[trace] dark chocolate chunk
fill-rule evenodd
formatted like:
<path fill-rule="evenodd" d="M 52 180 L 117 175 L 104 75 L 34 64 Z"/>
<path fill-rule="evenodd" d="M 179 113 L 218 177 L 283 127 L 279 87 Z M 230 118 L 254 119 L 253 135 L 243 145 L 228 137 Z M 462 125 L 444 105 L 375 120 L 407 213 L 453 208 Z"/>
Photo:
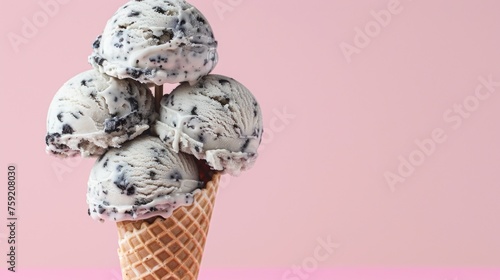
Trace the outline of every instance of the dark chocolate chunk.
<path fill-rule="evenodd" d="M 105 120 L 104 126 L 105 130 L 106 133 L 110 133 L 120 131 L 122 128 L 125 123 L 126 125 L 126 120 L 115 117 L 110 119 Z"/>
<path fill-rule="evenodd" d="M 97 57 L 94 57 L 94 61 L 97 65 L 102 66 L 105 60 L 104 58 L 99 57 L 95 56 Z"/>
<path fill-rule="evenodd" d="M 100 35 L 100 37 L 99 35 L 95 41 L 94 40 L 93 47 L 94 49 L 98 49 L 100 46 L 102 35 Z"/>
<path fill-rule="evenodd" d="M 127 16 L 130 17 L 136 17 L 140 15 L 141 13 L 138 11 L 133 11 Z"/>
<path fill-rule="evenodd" d="M 127 189 L 127 196 L 131 196 L 135 194 L 136 190 L 136 187 L 133 185 L 128 188 Z"/>
<path fill-rule="evenodd" d="M 197 110 L 198 109 L 196 105 L 195 108 L 194 106 L 191 112 L 191 115 L 198 115 Z"/>
<path fill-rule="evenodd" d="M 136 199 L 134 203 L 135 206 L 138 206 L 145 205 L 152 202 L 152 200 L 151 199 L 139 198 L 141 199 Z"/>
<path fill-rule="evenodd" d="M 134 79 L 138 79 L 143 73 L 140 69 L 127 68 L 126 70 L 127 74 L 131 75 Z"/>
<path fill-rule="evenodd" d="M 62 119 L 63 115 L 64 114 L 60 113 L 57 115 L 57 119 L 60 121 L 58 122 L 62 122 Z"/>
<path fill-rule="evenodd" d="M 202 24 L 205 24 L 206 23 L 205 19 L 200 16 L 199 16 L 195 19 L 198 19 L 196 20 Z"/>
<path fill-rule="evenodd" d="M 230 83 L 228 80 L 224 79 L 220 79 L 219 82 L 221 85 L 228 84 Z"/>
<path fill-rule="evenodd" d="M 105 154 L 103 154 L 98 158 L 97 162 L 101 162 L 105 156 Z"/>
<path fill-rule="evenodd" d="M 162 8 L 158 6 L 154 6 L 156 7 L 153 7 L 153 10 L 158 13 L 163 14 L 167 13 L 165 12 L 167 11 Z"/>
<path fill-rule="evenodd" d="M 130 104 L 132 112 L 140 110 L 139 109 L 139 105 L 138 102 L 135 98 L 129 97 L 131 98 L 127 98 L 127 100 Z"/>
<path fill-rule="evenodd" d="M 242 153 L 243 152 L 248 148 L 250 141 L 250 139 L 246 139 L 246 140 L 241 149 Z"/>
<path fill-rule="evenodd" d="M 177 171 L 175 171 L 168 177 L 172 180 L 179 182 L 181 179 L 182 181 L 182 175 Z"/>
<path fill-rule="evenodd" d="M 63 125 L 62 134 L 73 134 L 74 132 L 73 128 L 69 125 L 67 124 L 65 124 Z"/>
<path fill-rule="evenodd" d="M 126 179 L 125 178 L 124 174 L 120 174 L 116 181 L 114 183 L 120 190 L 125 191 L 127 188 L 128 183 Z"/>

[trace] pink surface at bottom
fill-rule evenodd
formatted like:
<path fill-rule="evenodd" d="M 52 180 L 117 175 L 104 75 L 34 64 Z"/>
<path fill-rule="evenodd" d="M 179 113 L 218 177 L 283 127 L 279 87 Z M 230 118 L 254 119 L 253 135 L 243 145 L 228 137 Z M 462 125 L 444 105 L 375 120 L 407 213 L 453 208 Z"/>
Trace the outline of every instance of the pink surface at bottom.
<path fill-rule="evenodd" d="M 416 280 L 496 280 L 500 279 L 500 269 L 472 269 L 460 268 L 438 269 L 414 268 L 403 269 L 358 268 L 320 269 L 307 271 L 303 270 L 298 270 L 290 269 L 208 269 L 202 270 L 198 280 L 232 280 L 236 279 L 241 280 L 301 280 L 305 279 L 314 280 L 325 280 L 329 279 L 342 280 Z M 111 269 L 91 269 L 87 270 L 81 269 L 60 269 L 20 270 L 14 273 L 4 270 L 0 272 L 0 279 L 13 280 L 22 279 L 47 279 L 56 280 L 60 279 L 85 280 L 122 280 L 119 268 Z"/>

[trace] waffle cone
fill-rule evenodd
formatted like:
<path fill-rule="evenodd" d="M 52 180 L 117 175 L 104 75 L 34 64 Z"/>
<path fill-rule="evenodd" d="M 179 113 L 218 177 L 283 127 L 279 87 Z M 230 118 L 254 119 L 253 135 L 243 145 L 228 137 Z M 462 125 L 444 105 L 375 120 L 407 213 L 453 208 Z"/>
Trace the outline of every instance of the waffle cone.
<path fill-rule="evenodd" d="M 215 174 L 205 189 L 195 195 L 195 201 L 191 206 L 180 207 L 173 212 L 172 216 L 166 219 L 158 216 L 147 220 L 118 222 L 119 247 L 118 252 L 122 271 L 123 279 L 132 280 L 140 279 L 149 280 L 193 280 L 197 279 L 207 236 L 220 178 L 220 174 Z"/>

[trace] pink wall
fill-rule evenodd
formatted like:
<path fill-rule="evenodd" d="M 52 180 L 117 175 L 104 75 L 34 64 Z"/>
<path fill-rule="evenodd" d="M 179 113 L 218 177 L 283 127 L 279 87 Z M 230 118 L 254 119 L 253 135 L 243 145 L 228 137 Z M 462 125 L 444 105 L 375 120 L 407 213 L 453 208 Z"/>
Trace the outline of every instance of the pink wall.
<path fill-rule="evenodd" d="M 220 45 L 220 63 L 214 72 L 235 77 L 249 87 L 260 101 L 264 112 L 266 132 L 260 158 L 254 169 L 236 178 L 226 178 L 220 191 L 204 260 L 205 267 L 288 267 L 316 264 L 320 267 L 351 266 L 439 266 L 500 267 L 500 171 L 500 35 L 500 2 L 493 0 L 471 1 L 412 1 L 408 0 L 336 1 L 298 1 L 192 0 L 209 18 Z M 28 268 L 102 268 L 118 266 L 116 232 L 113 223 L 100 224 L 88 218 L 85 198 L 87 177 L 93 160 L 60 161 L 44 153 L 45 117 L 52 96 L 65 81 L 76 74 L 90 68 L 86 61 L 94 39 L 102 30 L 106 21 L 123 1 L 30 0 L 11 2 L 1 26 L 1 115 L 4 120 L 0 154 L 1 180 L 5 182 L 7 163 L 18 165 L 18 246 L 19 265 Z M 0 254 L 6 250 L 5 227 L 0 227 Z M 40 3 L 58 3 L 48 17 Z M 20 45 L 12 45 L 9 39 L 14 33 L 24 38 Z M 6 191 L 0 191 L 0 209 L 5 209 Z M 35 30 L 23 29 L 27 22 L 36 23 Z M 6 213 L 0 210 L 0 221 L 4 221 Z"/>

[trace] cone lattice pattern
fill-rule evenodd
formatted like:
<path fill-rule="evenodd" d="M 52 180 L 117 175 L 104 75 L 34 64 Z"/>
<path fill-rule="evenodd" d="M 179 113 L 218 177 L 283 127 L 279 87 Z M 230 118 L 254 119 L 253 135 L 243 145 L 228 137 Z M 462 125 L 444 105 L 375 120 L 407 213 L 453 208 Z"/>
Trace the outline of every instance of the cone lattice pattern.
<path fill-rule="evenodd" d="M 197 279 L 214 203 L 221 174 L 215 174 L 212 180 L 207 184 L 207 188 L 196 195 L 193 205 L 176 209 L 171 217 L 167 219 L 159 217 L 146 220 L 121 222 L 117 223 L 119 236 L 119 247 L 118 252 L 122 269 L 123 279 L 166 280 L 193 280 Z"/>

